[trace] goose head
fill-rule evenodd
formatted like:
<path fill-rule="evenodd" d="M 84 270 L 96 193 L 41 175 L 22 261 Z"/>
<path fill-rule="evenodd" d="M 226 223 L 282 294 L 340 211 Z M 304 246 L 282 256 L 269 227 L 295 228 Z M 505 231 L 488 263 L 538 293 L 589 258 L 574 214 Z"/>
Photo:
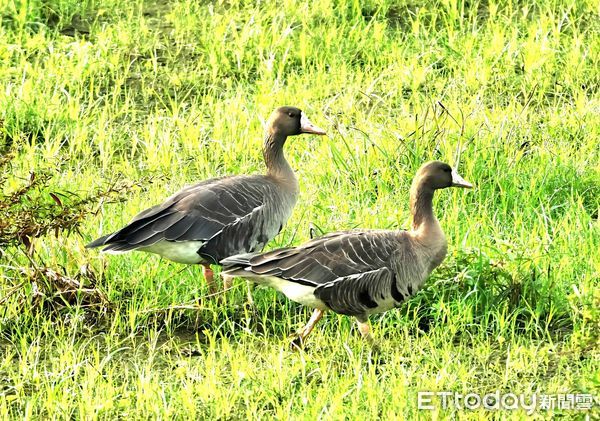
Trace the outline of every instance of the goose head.
<path fill-rule="evenodd" d="M 281 136 L 291 136 L 305 133 L 319 135 L 326 135 L 325 131 L 312 123 L 307 117 L 302 110 L 295 107 L 288 106 L 284 106 L 276 109 L 269 118 L 267 124 L 267 131 L 271 134 L 275 134 Z"/>
<path fill-rule="evenodd" d="M 434 190 L 452 187 L 472 188 L 473 185 L 460 176 L 457 171 L 444 162 L 436 161 L 431 161 L 421 166 L 417 173 L 415 180 L 422 186 L 426 186 Z"/>

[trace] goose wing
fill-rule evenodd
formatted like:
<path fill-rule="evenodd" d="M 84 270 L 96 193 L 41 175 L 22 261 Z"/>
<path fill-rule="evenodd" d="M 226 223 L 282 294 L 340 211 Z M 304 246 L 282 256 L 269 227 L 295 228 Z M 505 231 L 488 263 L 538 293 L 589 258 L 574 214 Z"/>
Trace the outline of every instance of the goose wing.
<path fill-rule="evenodd" d="M 234 270 L 234 265 L 239 269 L 249 271 L 256 275 L 275 276 L 294 282 L 306 283 L 316 285 L 321 285 L 339 278 L 371 271 L 385 266 L 394 246 L 393 242 L 394 232 L 388 231 L 363 231 L 355 230 L 334 233 L 315 239 L 297 247 L 283 248 L 260 254 L 236 256 L 223 260 L 223 264 Z"/>
<path fill-rule="evenodd" d="M 318 286 L 314 291 L 314 295 L 332 310 L 338 313 L 355 316 L 366 314 L 380 307 L 381 303 L 387 301 L 389 295 L 395 284 L 394 274 L 389 267 L 382 267 L 382 268 L 338 278 L 330 282 Z"/>
<path fill-rule="evenodd" d="M 208 180 L 186 188 L 167 199 L 164 203 L 148 209 L 136 215 L 128 225 L 113 234 L 101 238 L 87 245 L 87 247 L 108 246 L 105 250 L 117 249 L 123 251 L 149 246 L 161 240 L 176 241 L 208 241 L 232 225 L 250 223 L 260 214 L 260 209 L 264 207 L 270 184 L 266 183 L 263 176 L 238 176 Z"/>
<path fill-rule="evenodd" d="M 357 316 L 367 314 L 383 306 L 392 307 L 406 298 L 409 294 L 409 283 L 397 281 L 396 262 L 410 260 L 405 232 L 387 231 L 349 231 L 335 233 L 310 241 L 298 247 L 280 249 L 257 255 L 249 254 L 231 257 L 222 261 L 226 274 L 251 278 L 264 277 L 274 277 L 293 283 L 314 287 L 313 294 L 335 312 Z M 406 258 L 400 258 L 399 253 L 405 254 Z"/>

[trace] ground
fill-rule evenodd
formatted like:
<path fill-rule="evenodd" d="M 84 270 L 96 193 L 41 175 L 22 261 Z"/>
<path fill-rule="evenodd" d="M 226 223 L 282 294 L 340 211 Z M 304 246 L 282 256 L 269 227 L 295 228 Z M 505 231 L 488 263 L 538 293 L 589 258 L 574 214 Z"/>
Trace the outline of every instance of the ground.
<path fill-rule="evenodd" d="M 433 400 L 434 410 L 418 409 L 418 392 L 491 393 L 537 395 L 599 396 L 600 268 L 600 97 L 600 19 L 597 2 L 535 1 L 528 2 L 460 1 L 270 2 L 0 0 L 0 146 L 7 159 L 0 167 L 4 199 L 31 181 L 30 172 L 48 177 L 38 196 L 52 205 L 121 186 L 109 199 L 92 201 L 70 230 L 50 231 L 33 239 L 28 247 L 4 244 L 0 250 L 0 418 L 153 418 L 242 419 L 246 418 L 339 419 L 461 417 L 523 418 L 525 410 L 469 410 Z M 267 289 L 255 290 L 256 309 L 245 308 L 245 285 L 239 281 L 223 300 L 210 300 L 200 270 L 139 253 L 111 257 L 83 247 L 89 241 L 121 226 L 137 213 L 185 185 L 214 176 L 261 172 L 262 123 L 275 106 L 298 105 L 329 137 L 302 136 L 290 139 L 285 151 L 300 180 L 301 198 L 288 225 L 267 248 L 302 243 L 310 234 L 352 228 L 409 228 L 408 190 L 415 171 L 426 160 L 437 159 L 459 165 L 460 174 L 476 186 L 472 191 L 450 189 L 437 194 L 434 206 L 449 242 L 449 254 L 418 295 L 400 308 L 370 319 L 381 351 L 373 354 L 348 318 L 329 313 L 316 328 L 302 353 L 289 350 L 289 336 L 310 317 L 310 311 Z M 31 266 L 49 268 L 94 287 L 98 295 L 54 305 L 35 288 L 48 281 L 47 272 L 31 272 Z M 589 409 L 535 409 L 534 415 L 576 417 L 598 414 L 598 400 Z"/>

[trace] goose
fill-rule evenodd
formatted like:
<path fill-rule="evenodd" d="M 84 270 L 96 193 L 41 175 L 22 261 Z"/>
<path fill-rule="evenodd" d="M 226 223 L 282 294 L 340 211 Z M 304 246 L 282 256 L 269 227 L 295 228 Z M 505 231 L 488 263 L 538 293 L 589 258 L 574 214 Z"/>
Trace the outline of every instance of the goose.
<path fill-rule="evenodd" d="M 295 107 L 286 106 L 275 109 L 267 122 L 263 147 L 263 155 L 267 170 L 265 175 L 242 175 L 213 178 L 184 188 L 168 198 L 162 203 L 145 210 L 135 216 L 130 223 L 117 231 L 99 238 L 86 245 L 87 249 L 104 246 L 103 252 L 122 253 L 135 250 L 157 254 L 172 261 L 187 264 L 201 264 L 211 295 L 217 292 L 211 265 L 231 255 L 259 251 L 280 232 L 290 216 L 298 198 L 299 188 L 298 181 L 283 152 L 283 148 L 288 136 L 304 134 L 325 135 L 325 131 L 313 124 L 301 110 Z M 225 289 L 229 286 L 224 282 Z"/>
<path fill-rule="evenodd" d="M 447 251 L 447 240 L 433 211 L 432 200 L 436 190 L 451 187 L 474 187 L 447 164 L 439 161 L 431 161 L 421 166 L 413 180 L 410 191 L 410 209 L 412 216 L 412 230 L 357 230 L 334 232 L 312 240 L 300 246 L 277 249 L 263 253 L 247 253 L 229 257 L 221 261 L 224 277 L 241 277 L 253 282 L 274 288 L 292 300 L 315 309 L 308 323 L 298 333 L 292 344 L 301 347 L 316 324 L 328 309 L 341 315 L 355 316 L 361 336 L 373 346 L 374 342 L 368 323 L 369 315 L 389 311 L 419 291 L 430 274 L 445 258 Z"/>

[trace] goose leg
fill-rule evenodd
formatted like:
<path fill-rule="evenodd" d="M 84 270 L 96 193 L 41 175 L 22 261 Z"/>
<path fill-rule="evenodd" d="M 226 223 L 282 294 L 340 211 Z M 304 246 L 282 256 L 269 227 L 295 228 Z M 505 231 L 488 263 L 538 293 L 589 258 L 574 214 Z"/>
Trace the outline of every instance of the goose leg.
<path fill-rule="evenodd" d="M 357 319 L 357 325 L 360 333 L 364 340 L 372 347 L 375 352 L 379 351 L 379 349 L 375 340 L 371 332 L 370 326 L 368 322 L 368 320 L 362 321 L 361 321 Z"/>
<path fill-rule="evenodd" d="M 230 276 L 226 275 L 222 275 L 223 285 L 223 291 L 225 292 L 229 290 L 232 286 L 233 282 L 233 278 Z"/>
<path fill-rule="evenodd" d="M 252 293 L 256 285 L 250 281 L 246 281 L 247 291 L 247 305 L 255 309 L 255 305 Z"/>
<path fill-rule="evenodd" d="M 310 319 L 306 325 L 298 331 L 295 338 L 292 342 L 292 348 L 301 349 L 303 346 L 305 340 L 312 331 L 314 327 L 321 319 L 323 317 L 324 311 L 319 309 L 315 309 Z"/>
<path fill-rule="evenodd" d="M 232 288 L 233 282 L 233 277 L 225 275 L 221 275 L 223 283 L 223 288 L 221 293 L 218 297 L 217 295 L 217 300 L 222 304 L 227 304 L 228 302 L 227 294 L 228 290 Z M 216 285 L 215 287 L 215 291 L 217 289 Z"/>
<path fill-rule="evenodd" d="M 358 319 L 357 322 L 358 328 L 361 335 L 366 341 L 370 343 L 374 340 L 370 330 L 370 326 L 369 326 L 368 322 L 362 322 Z"/>
<path fill-rule="evenodd" d="M 214 279 L 214 275 L 212 270 L 210 266 L 210 264 L 202 264 L 203 268 L 203 274 L 209 289 L 209 293 L 214 295 L 217 291 L 216 285 Z"/>

